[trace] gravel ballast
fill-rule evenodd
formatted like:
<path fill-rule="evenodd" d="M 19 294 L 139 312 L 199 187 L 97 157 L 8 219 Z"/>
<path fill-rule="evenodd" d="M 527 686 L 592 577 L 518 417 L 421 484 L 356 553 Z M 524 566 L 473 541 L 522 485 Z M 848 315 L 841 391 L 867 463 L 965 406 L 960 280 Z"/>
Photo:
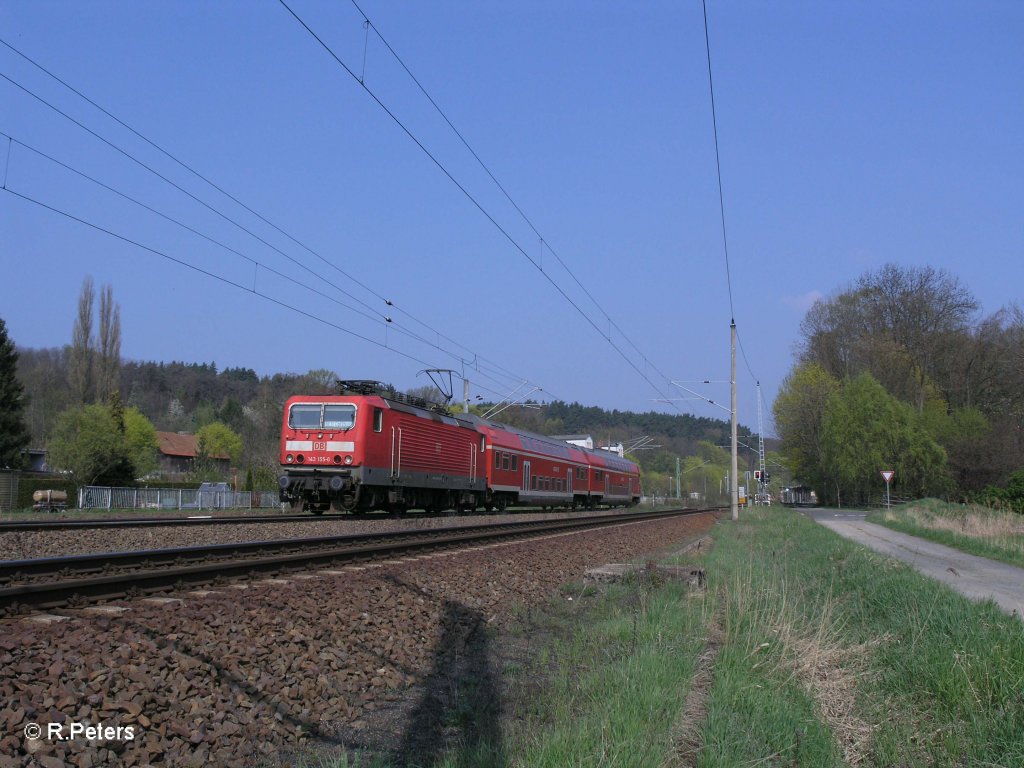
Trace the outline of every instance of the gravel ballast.
<path fill-rule="evenodd" d="M 389 562 L 381 566 L 357 566 L 219 587 L 212 591 L 182 592 L 162 601 L 122 601 L 117 605 L 59 612 L 66 620 L 5 619 L 0 624 L 0 766 L 201 765 L 241 766 L 273 763 L 277 756 L 314 745 L 360 747 L 361 735 L 380 726 L 382 711 L 399 713 L 445 654 L 458 654 L 458 644 L 478 626 L 515 622 L 512 605 L 535 605 L 562 583 L 581 579 L 587 567 L 636 557 L 698 537 L 714 523 L 711 514 L 617 526 L 584 533 L 565 534 Z M 45 731 L 50 723 L 77 724 L 123 729 L 115 738 L 65 741 L 25 738 L 26 727 L 35 722 Z M 395 741 L 412 729 L 395 714 Z"/>
<path fill-rule="evenodd" d="M 396 530 L 458 527 L 524 520 L 539 520 L 620 514 L 622 510 L 567 513 L 527 513 L 500 515 L 417 517 L 402 519 L 334 519 L 311 521 L 306 519 L 290 523 L 238 523 L 222 525 L 205 524 L 144 528 L 133 527 L 52 531 L 0 532 L 0 560 L 17 560 L 108 552 L 121 552 L 280 539 L 379 533 Z"/>

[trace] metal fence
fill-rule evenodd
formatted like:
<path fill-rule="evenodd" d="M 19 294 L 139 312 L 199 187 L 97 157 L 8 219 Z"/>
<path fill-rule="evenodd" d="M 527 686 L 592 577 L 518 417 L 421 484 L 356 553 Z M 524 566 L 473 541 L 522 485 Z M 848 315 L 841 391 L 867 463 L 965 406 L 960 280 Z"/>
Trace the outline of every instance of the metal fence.
<path fill-rule="evenodd" d="M 279 491 L 242 491 L 156 488 L 118 488 L 87 486 L 79 489 L 78 504 L 79 509 L 149 509 L 210 510 L 236 508 L 261 509 L 280 508 Z"/>
<path fill-rule="evenodd" d="M 0 470 L 0 511 L 8 511 L 16 508 L 18 492 L 18 483 L 19 477 L 16 471 Z"/>

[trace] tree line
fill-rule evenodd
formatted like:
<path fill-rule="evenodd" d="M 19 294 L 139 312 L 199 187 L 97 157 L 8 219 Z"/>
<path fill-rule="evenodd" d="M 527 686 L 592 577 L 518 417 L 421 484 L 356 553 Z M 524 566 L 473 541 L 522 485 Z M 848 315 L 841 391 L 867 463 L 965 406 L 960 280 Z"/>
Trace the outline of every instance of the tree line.
<path fill-rule="evenodd" d="M 213 479 L 209 456 L 230 455 L 233 465 L 262 487 L 272 486 L 278 471 L 278 442 L 284 402 L 293 394 L 326 394 L 335 392 L 338 375 L 329 369 L 261 376 L 249 368 L 220 368 L 214 363 L 124 361 L 120 356 L 120 312 L 109 285 L 100 290 L 98 303 L 92 280 L 84 281 L 69 345 L 48 349 L 15 348 L 3 328 L 3 352 L 0 356 L 0 420 L 5 418 L 0 466 L 18 466 L 21 449 L 29 446 L 48 449 L 51 466 L 70 471 L 79 484 L 125 485 L 156 469 L 156 431 L 183 432 L 197 435 L 201 454 L 195 465 L 195 479 Z M 557 401 L 540 408 L 536 402 L 502 411 L 498 419 L 541 434 L 591 434 L 598 443 L 628 442 L 645 435 L 656 448 L 634 454 L 643 471 L 644 487 L 657 494 L 674 490 L 677 457 L 681 457 L 682 490 L 718 495 L 729 465 L 728 453 L 720 447 L 728 441 L 729 427 L 726 421 L 687 415 L 628 412 Z M 411 393 L 433 400 L 441 399 L 431 387 Z M 491 404 L 474 404 L 473 411 L 482 416 Z M 13 427 L 15 411 L 20 430 Z"/>
<path fill-rule="evenodd" d="M 774 403 L 773 411 L 786 462 L 798 477 L 816 489 L 823 501 L 860 503 L 875 499 L 885 490 L 880 470 L 894 470 L 893 491 L 908 496 L 934 495 L 962 499 L 988 496 L 1024 464 L 1024 314 L 1016 304 L 982 317 L 977 299 L 955 275 L 929 267 L 903 267 L 890 264 L 865 274 L 833 296 L 814 303 L 801 324 L 797 358 Z"/>

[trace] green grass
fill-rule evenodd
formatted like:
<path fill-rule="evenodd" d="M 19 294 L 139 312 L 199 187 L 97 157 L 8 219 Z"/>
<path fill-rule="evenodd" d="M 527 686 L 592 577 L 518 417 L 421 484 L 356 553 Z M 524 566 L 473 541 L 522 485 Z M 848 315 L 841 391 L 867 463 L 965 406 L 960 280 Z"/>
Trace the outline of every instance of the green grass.
<path fill-rule="evenodd" d="M 905 533 L 927 539 L 972 554 L 1024 567 L 1024 515 L 994 510 L 983 506 L 954 504 L 934 499 L 925 499 L 874 512 L 867 516 L 867 520 Z"/>
<path fill-rule="evenodd" d="M 537 661 L 547 672 L 542 695 L 533 697 L 525 713 L 526 724 L 511 735 L 508 764 L 519 766 L 658 766 L 672 748 L 671 730 L 681 712 L 702 646 L 709 602 L 703 597 L 693 598 L 685 586 L 676 584 L 655 586 L 641 580 L 610 588 L 606 595 L 583 596 L 584 607 L 553 606 L 540 623 L 561 636 L 553 643 L 549 654 L 539 653 Z"/>
<path fill-rule="evenodd" d="M 516 625 L 502 642 L 524 651 L 504 658 L 499 670 L 505 682 L 499 742 L 474 741 L 454 746 L 430 763 L 431 768 L 660 767 L 680 764 L 681 754 L 703 768 L 743 766 L 1024 766 L 1024 626 L 989 602 L 973 603 L 905 566 L 857 546 L 789 509 L 744 510 L 739 523 L 723 522 L 713 529 L 714 546 L 693 561 L 706 567 L 709 590 L 695 594 L 688 586 L 642 579 L 596 590 L 578 583 L 564 585 L 543 609 L 516 609 Z"/>
<path fill-rule="evenodd" d="M 1024 765 L 1024 632 L 1018 619 L 1002 614 L 992 602 L 974 604 L 902 565 L 845 541 L 807 519 L 788 511 L 747 513 L 738 525 L 724 529 L 707 561 L 712 588 L 722 592 L 725 642 L 716 664 L 700 766 L 723 766 L 774 760 L 791 765 L 835 765 L 856 758 L 869 765 Z"/>

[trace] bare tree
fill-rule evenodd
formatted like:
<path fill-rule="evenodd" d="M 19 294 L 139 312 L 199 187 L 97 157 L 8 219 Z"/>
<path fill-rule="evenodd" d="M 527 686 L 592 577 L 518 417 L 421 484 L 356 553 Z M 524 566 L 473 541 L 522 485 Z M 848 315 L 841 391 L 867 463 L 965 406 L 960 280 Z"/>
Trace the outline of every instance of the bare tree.
<path fill-rule="evenodd" d="M 818 301 L 800 324 L 803 341 L 800 348 L 802 362 L 817 362 L 837 378 L 851 377 L 867 370 L 892 393 L 915 404 L 922 411 L 931 382 L 935 382 L 948 400 L 953 383 L 948 374 L 951 367 L 946 359 L 956 343 L 970 336 L 978 304 L 967 288 L 947 272 L 929 267 L 904 267 L 888 263 L 879 270 L 863 274 L 854 286 L 826 301 Z"/>
<path fill-rule="evenodd" d="M 92 330 L 93 316 L 93 308 L 95 293 L 91 276 L 86 276 L 83 282 L 78 303 L 78 310 L 73 330 L 72 344 L 70 352 L 68 375 L 73 398 L 76 402 L 85 403 L 90 400 L 94 392 L 94 367 L 95 343 Z"/>
<path fill-rule="evenodd" d="M 119 389 L 121 328 L 120 323 L 120 307 L 113 301 L 111 285 L 105 285 L 100 294 L 98 354 L 96 369 L 96 396 L 98 402 L 104 402 Z"/>

